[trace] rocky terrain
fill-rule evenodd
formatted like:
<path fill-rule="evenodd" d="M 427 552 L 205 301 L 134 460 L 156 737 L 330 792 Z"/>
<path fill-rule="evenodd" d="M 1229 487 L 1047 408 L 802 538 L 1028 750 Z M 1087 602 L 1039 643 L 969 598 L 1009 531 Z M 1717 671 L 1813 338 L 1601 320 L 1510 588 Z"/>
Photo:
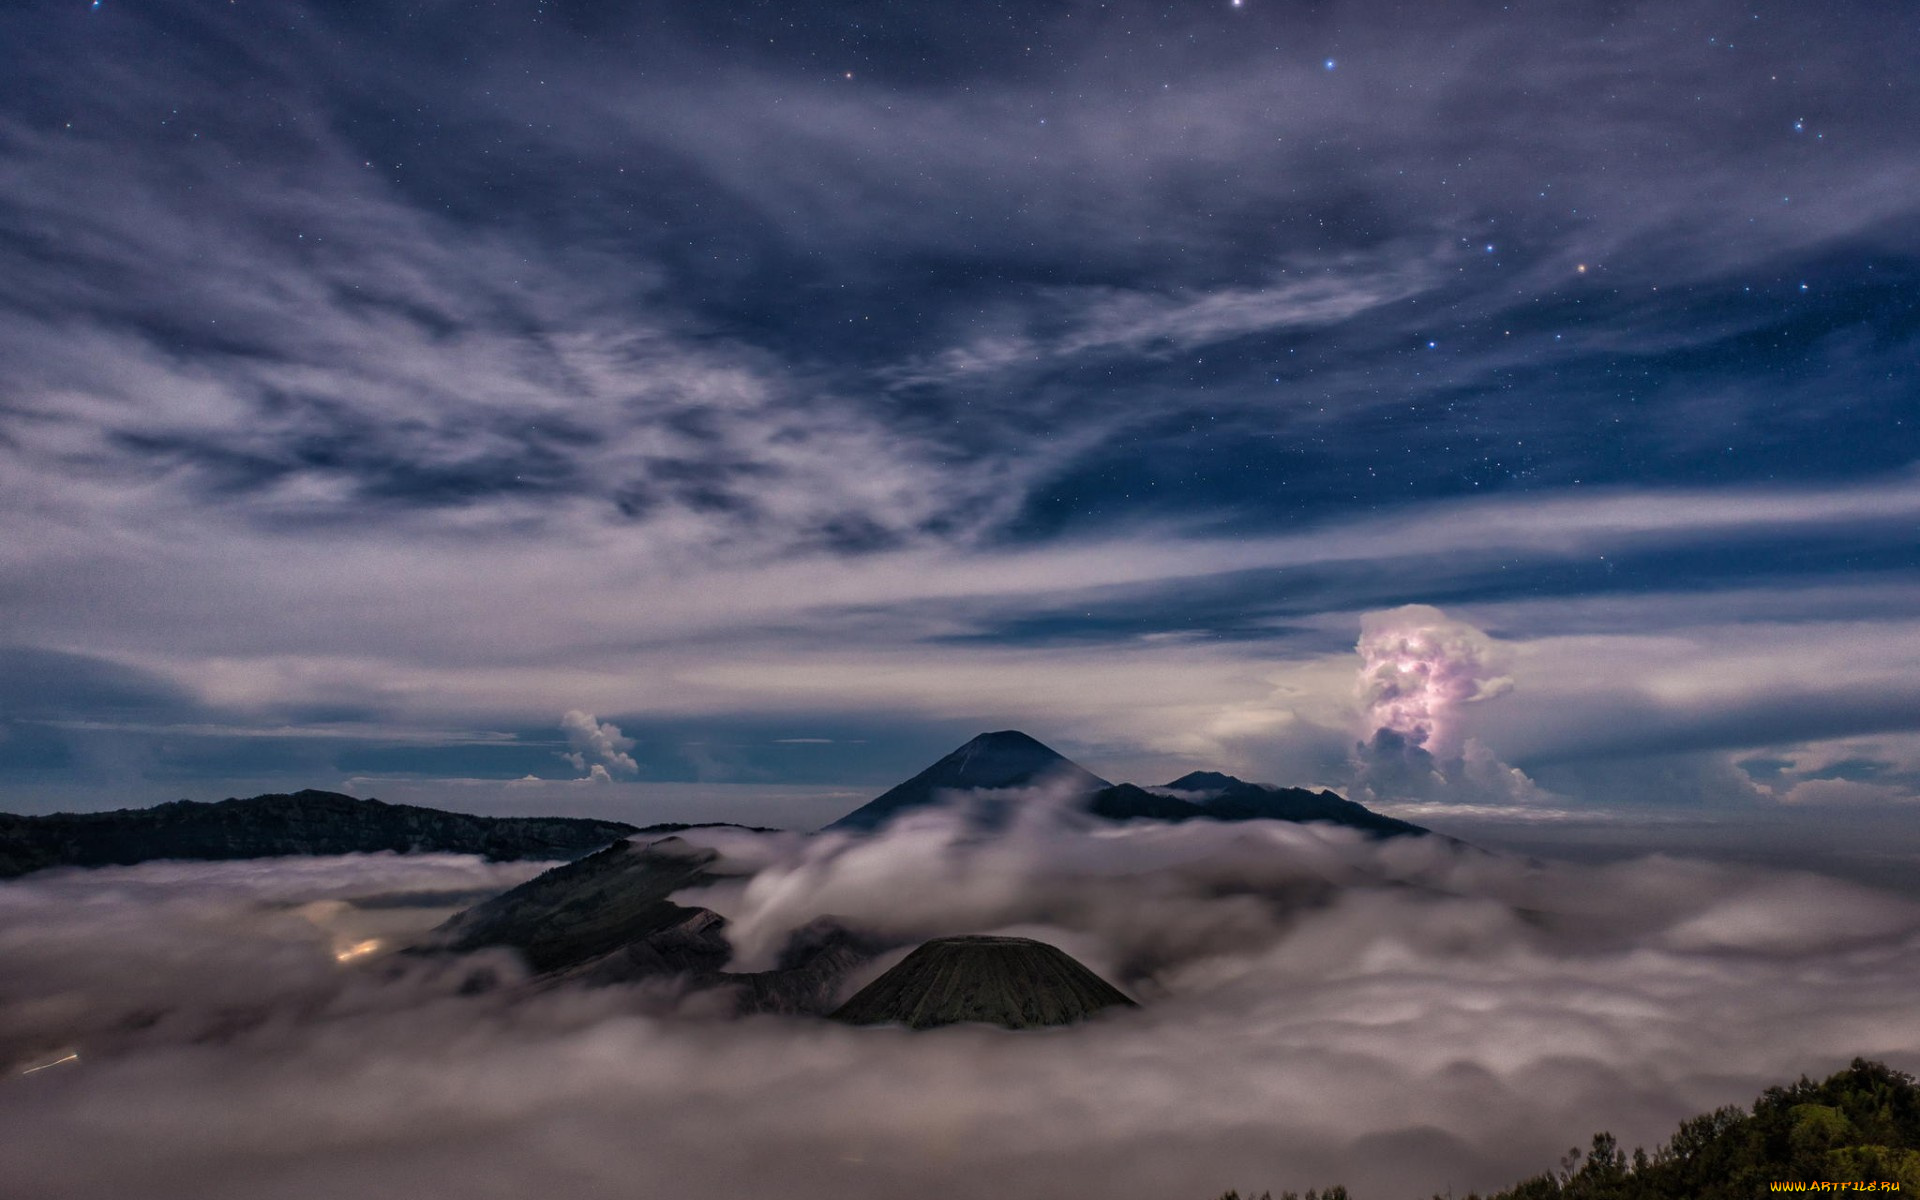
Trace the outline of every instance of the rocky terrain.
<path fill-rule="evenodd" d="M 893 1024 L 919 1029 L 976 1021 L 1016 1029 L 1072 1024 L 1110 1007 L 1136 1007 L 1135 1002 L 1066 953 L 1053 946 L 1027 938 L 996 936 L 960 936 L 935 939 L 922 945 L 832 1013 L 833 1020 L 860 1025 Z"/>
<path fill-rule="evenodd" d="M 547 983 L 622 984 L 676 977 L 690 990 L 727 990 L 737 1012 L 823 1013 L 830 1009 L 842 978 L 877 952 L 879 945 L 824 918 L 794 933 L 775 968 L 764 972 L 728 972 L 732 949 L 724 934 L 728 922 L 718 912 L 669 900 L 672 893 L 698 890 L 728 876 L 717 852 L 669 836 L 647 845 L 623 841 L 575 862 L 563 865 L 454 917 L 438 931 L 434 947 L 458 952 L 496 946 L 512 949 Z"/>

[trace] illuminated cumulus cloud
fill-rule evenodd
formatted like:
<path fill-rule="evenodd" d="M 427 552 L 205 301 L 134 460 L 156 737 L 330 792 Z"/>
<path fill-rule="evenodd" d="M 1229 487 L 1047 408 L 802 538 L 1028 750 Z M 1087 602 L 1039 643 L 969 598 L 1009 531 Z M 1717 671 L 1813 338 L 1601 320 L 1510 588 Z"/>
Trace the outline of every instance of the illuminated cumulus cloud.
<path fill-rule="evenodd" d="M 619 727 L 611 722 L 600 723 L 593 714 L 576 709 L 568 711 L 562 718 L 561 727 L 566 734 L 571 749 L 561 755 L 576 769 L 585 772 L 588 779 L 597 782 L 610 782 L 614 774 L 634 775 L 638 773 L 638 764 L 629 752 L 635 745 L 634 739 L 623 735 Z"/>
<path fill-rule="evenodd" d="M 1361 659 L 1358 688 L 1366 723 L 1366 738 L 1355 748 L 1356 790 L 1371 799 L 1483 803 L 1532 802 L 1547 796 L 1525 773 L 1501 761 L 1491 748 L 1464 733 L 1463 709 L 1511 692 L 1515 683 L 1505 669 L 1507 654 L 1501 645 L 1482 631 L 1427 605 L 1411 605 L 1364 615 L 1356 651 Z"/>
<path fill-rule="evenodd" d="M 1362 660 L 1360 690 L 1373 730 L 1389 730 L 1407 743 L 1444 759 L 1458 752 L 1458 708 L 1509 692 L 1514 681 L 1499 668 L 1503 656 L 1497 644 L 1483 632 L 1427 605 L 1409 605 L 1362 616 L 1362 633 L 1356 648 Z"/>

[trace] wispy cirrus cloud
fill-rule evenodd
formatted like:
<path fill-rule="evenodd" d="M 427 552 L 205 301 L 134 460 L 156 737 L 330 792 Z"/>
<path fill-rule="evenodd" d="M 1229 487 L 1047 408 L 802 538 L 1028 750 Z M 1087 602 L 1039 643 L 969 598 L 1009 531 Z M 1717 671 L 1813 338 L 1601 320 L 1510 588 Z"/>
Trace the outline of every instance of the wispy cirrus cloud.
<path fill-rule="evenodd" d="M 1913 162 L 1905 32 L 1862 15 L 1837 36 L 1811 16 L 1702 2 L 1667 9 L 1468 15 L 1036 8 L 1016 30 L 923 15 L 835 36 L 666 5 L 642 34 L 625 14 L 377 16 L 297 7 L 284 25 L 168 5 L 11 21 L 24 86 L 0 114 L 0 496 L 13 520 L 0 564 L 11 642 L 86 667 L 72 688 L 9 692 L 4 744 L 37 782 L 96 751 L 125 774 L 162 744 L 408 743 L 449 779 L 484 770 L 448 757 L 468 725 L 534 745 L 574 706 L 640 735 L 645 720 L 825 708 L 1001 723 L 1010 712 L 1128 755 L 1217 755 L 1306 779 L 1340 764 L 1354 730 L 1348 656 L 1361 612 L 1427 602 L 1540 655 L 1621 653 L 1648 677 L 1588 668 L 1591 688 L 1554 687 L 1565 721 L 1477 713 L 1501 761 L 1589 763 L 1608 753 L 1729 756 L 1742 728 L 1766 730 L 1771 749 L 1900 732 L 1904 691 L 1874 710 L 1875 661 L 1855 697 L 1829 662 L 1844 611 L 1876 624 L 1891 671 L 1905 668 L 1895 594 L 1913 572 L 1910 404 Z M 1682 695 L 1628 634 L 1550 645 L 1615 602 L 1645 636 L 1738 684 Z M 1777 706 L 1736 693 L 1801 676 Z"/>

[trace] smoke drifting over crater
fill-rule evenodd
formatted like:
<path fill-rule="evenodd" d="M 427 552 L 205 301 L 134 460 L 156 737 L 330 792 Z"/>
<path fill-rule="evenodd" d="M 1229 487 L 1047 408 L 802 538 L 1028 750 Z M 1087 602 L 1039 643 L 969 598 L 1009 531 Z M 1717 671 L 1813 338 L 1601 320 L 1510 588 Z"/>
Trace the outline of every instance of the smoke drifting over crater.
<path fill-rule="evenodd" d="M 904 943 L 947 932 L 1010 933 L 1055 943 L 1143 1000 L 1144 1008 L 1056 1032 L 854 1030 L 796 1017 L 726 1021 L 624 988 L 521 993 L 504 958 L 482 958 L 507 986 L 464 996 L 473 963 L 438 965 L 377 954 L 341 963 L 337 947 L 379 937 L 387 949 L 437 921 L 468 889 L 505 887 L 531 871 L 444 857 L 142 867 L 37 876 L 0 887 L 0 1016 L 16 1071 L 71 1051 L 80 1059 L 0 1082 L 0 1166 L 21 1194 L 81 1197 L 334 1197 L 736 1195 L 974 1198 L 1060 1194 L 1163 1200 L 1343 1182 L 1366 1198 L 1495 1185 L 1539 1169 L 1598 1127 L 1649 1145 L 1682 1117 L 1863 1054 L 1920 1066 L 1910 1001 L 1920 981 L 1920 909 L 1897 898 L 1825 879 L 1655 858 L 1597 867 L 1528 864 L 1419 838 L 1374 842 L 1335 829 L 1266 823 L 1088 828 L 1043 801 L 998 837 L 982 839 L 952 813 L 919 813 L 873 839 L 712 834 L 703 839 L 752 879 L 695 901 L 725 907 L 743 964 L 822 912 L 884 930 Z"/>

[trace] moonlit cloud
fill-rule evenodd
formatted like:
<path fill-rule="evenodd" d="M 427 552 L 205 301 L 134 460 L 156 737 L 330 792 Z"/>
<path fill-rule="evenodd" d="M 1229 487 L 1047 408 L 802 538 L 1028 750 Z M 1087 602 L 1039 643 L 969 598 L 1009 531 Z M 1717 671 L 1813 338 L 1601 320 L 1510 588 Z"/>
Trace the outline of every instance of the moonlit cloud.
<path fill-rule="evenodd" d="M 564 714 L 560 725 L 572 749 L 563 756 L 577 770 L 589 772 L 589 777 L 599 781 L 611 781 L 611 771 L 632 775 L 638 773 L 639 765 L 629 751 L 636 745 L 635 740 L 623 735 L 619 727 L 611 722 L 601 723 L 591 714 L 575 709 Z"/>
<path fill-rule="evenodd" d="M 1910 32 L 1876 20 L 1695 2 L 1667 8 L 1380 15 L 1373 8 L 1042 6 L 985 26 L 936 8 L 845 29 L 676 4 L 630 13 L 421 10 L 414 21 L 296 5 L 274 23 L 163 2 L 9 20 L 21 84 L 0 111 L 0 498 L 10 517 L 0 574 L 9 619 L 0 682 L 0 794 L 19 804 L 103 805 L 340 780 L 511 780 L 549 768 L 556 749 L 625 782 L 624 763 L 554 742 L 554 712 L 610 713 L 656 780 L 781 779 L 719 725 L 833 719 L 852 746 L 1022 724 L 1160 779 L 1198 766 L 1345 787 L 1359 725 L 1349 657 L 1363 613 L 1433 605 L 1513 650 L 1517 702 L 1468 705 L 1483 755 L 1439 728 L 1419 750 L 1524 775 L 1572 804 L 1737 795 L 1743 757 L 1917 729 L 1909 604 L 1919 448 L 1911 419 L 1914 162 Z M 1894 771 L 1800 795 L 1913 796 L 1914 781 Z M 884 786 L 907 761 L 845 757 L 846 787 Z M 1755 798 L 1822 781 L 1790 772 Z"/>
<path fill-rule="evenodd" d="M 1037 1035 L 964 1027 L 926 1034 L 848 1029 L 796 1018 L 725 1022 L 649 990 L 459 993 L 468 971 L 342 954 L 375 937 L 400 941 L 436 921 L 461 888 L 505 886 L 538 867 L 388 856 L 263 864 L 164 864 L 37 876 L 0 885 L 0 966 L 34 990 L 4 998 L 10 1062 L 78 1051 L 79 1059 L 0 1086 L 0 1150 L 18 1187 L 84 1197 L 358 1194 L 379 1197 L 543 1193 L 619 1197 L 643 1177 L 740 1195 L 777 1187 L 797 1197 L 976 1197 L 1089 1188 L 1126 1200 L 1344 1182 L 1362 1196 L 1487 1188 L 1545 1168 L 1597 1128 L 1651 1146 L 1679 1119 L 1866 1053 L 1911 1070 L 1920 1059 L 1910 1016 L 1920 915 L 1911 902 L 1811 876 L 1658 857 L 1600 866 L 1530 864 L 1429 843 L 1374 843 L 1330 829 L 1201 823 L 1092 832 L 1041 800 L 1006 837 L 982 842 L 954 820 L 927 813 L 871 840 L 720 835 L 712 841 L 756 878 L 728 899 L 740 938 L 757 945 L 828 906 L 911 939 L 953 930 L 1013 932 L 1055 942 L 1130 990 L 1145 1007 L 1114 1020 Z M 488 955 L 485 966 L 511 986 L 512 964 Z"/>
<path fill-rule="evenodd" d="M 1363 615 L 1357 652 L 1361 660 L 1358 685 L 1366 735 L 1355 748 L 1353 790 L 1361 797 L 1431 817 L 1473 811 L 1482 805 L 1536 804 L 1555 799 L 1520 769 L 1502 761 L 1486 743 L 1462 731 L 1467 708 L 1512 692 L 1515 679 L 1504 671 L 1511 654 L 1478 629 L 1429 606 L 1413 605 Z"/>
<path fill-rule="evenodd" d="M 1002 931 L 1056 943 L 1142 1000 L 1142 1009 L 1067 1031 L 857 1030 L 787 1017 L 732 1021 L 676 987 L 537 988 L 507 953 L 433 960 L 397 952 L 452 913 L 541 867 L 397 855 L 49 871 L 0 884 L 0 1174 L 10 1195 L 187 1200 L 683 1195 L 970 1200 L 1032 1195 L 1167 1200 L 1345 1184 L 1363 1198 L 1482 1192 L 1544 1169 L 1599 1128 L 1651 1147 L 1681 1119 L 1865 1054 L 1920 1069 L 1920 651 L 1915 296 L 1920 294 L 1920 27 L 1870 6 L 1147 4 L 793 5 L 213 5 L 147 0 L 0 10 L 9 80 L 0 112 L 0 810 L 89 810 L 318 786 L 474 812 L 756 823 L 794 832 L 702 834 L 742 875 L 680 900 L 724 910 L 740 968 L 770 964 L 793 929 L 829 914 L 891 940 L 853 988 L 931 935 Z M 1108 778 L 1156 785 L 1195 768 L 1340 791 L 1449 836 L 1385 842 L 1281 823 L 1097 826 L 1042 792 L 993 840 L 934 810 L 867 839 L 808 834 L 983 730 L 1022 727 Z"/>
<path fill-rule="evenodd" d="M 1460 706 L 1485 701 L 1511 690 L 1514 681 L 1497 666 L 1498 649 L 1485 634 L 1428 606 L 1414 605 L 1364 616 L 1359 644 L 1361 698 L 1373 731 L 1388 730 L 1415 746 L 1444 757 L 1458 750 L 1460 735 L 1455 723 Z"/>

